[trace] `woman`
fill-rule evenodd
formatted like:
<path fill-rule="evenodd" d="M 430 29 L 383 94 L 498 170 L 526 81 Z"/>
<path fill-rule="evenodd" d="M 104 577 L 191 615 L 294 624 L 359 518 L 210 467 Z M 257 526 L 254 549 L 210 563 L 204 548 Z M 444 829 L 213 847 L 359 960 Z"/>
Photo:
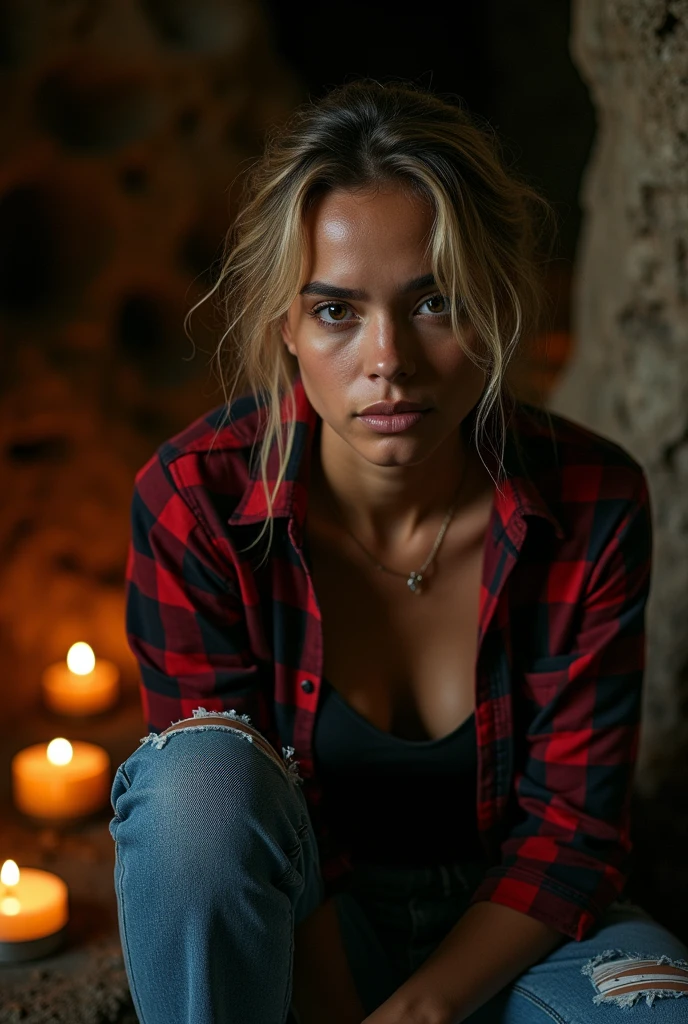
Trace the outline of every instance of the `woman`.
<path fill-rule="evenodd" d="M 630 871 L 629 799 L 638 739 L 651 550 L 650 504 L 644 471 L 624 449 L 574 423 L 514 400 L 503 377 L 519 338 L 533 333 L 541 305 L 536 227 L 547 204 L 504 169 L 494 139 L 459 107 L 413 88 L 357 81 L 304 108 L 270 142 L 252 173 L 218 281 L 229 319 L 222 346 L 234 364 L 234 385 L 226 403 L 161 447 L 136 478 L 128 575 L 127 631 L 141 669 L 143 706 L 150 733 L 117 771 L 112 794 L 120 930 L 133 997 L 141 1021 L 331 1024 L 607 1022 L 632 1004 L 634 1021 L 677 1022 L 688 1009 L 688 949 L 622 893 Z"/>

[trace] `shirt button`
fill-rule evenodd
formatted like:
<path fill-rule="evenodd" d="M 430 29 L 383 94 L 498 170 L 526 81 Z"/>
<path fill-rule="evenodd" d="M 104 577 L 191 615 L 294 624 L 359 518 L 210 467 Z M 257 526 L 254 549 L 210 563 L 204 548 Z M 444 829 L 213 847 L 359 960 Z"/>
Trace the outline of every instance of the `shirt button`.
<path fill-rule="evenodd" d="M 305 679 L 300 683 L 302 690 L 306 693 L 312 693 L 314 690 L 314 684 L 311 680 Z"/>

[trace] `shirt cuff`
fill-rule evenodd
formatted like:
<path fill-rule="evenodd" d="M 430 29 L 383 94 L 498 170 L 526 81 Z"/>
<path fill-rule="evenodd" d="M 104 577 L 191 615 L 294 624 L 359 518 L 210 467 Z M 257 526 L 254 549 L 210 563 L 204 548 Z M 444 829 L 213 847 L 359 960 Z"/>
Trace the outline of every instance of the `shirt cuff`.
<path fill-rule="evenodd" d="M 589 898 L 563 886 L 552 885 L 551 881 L 529 871 L 511 867 L 501 871 L 498 866 L 489 869 L 490 873 L 483 878 L 472 895 L 469 905 L 479 901 L 489 901 L 501 904 L 522 912 L 561 932 L 570 938 L 579 941 L 597 924 L 605 908 L 591 904 Z M 619 897 L 614 893 L 612 899 Z"/>

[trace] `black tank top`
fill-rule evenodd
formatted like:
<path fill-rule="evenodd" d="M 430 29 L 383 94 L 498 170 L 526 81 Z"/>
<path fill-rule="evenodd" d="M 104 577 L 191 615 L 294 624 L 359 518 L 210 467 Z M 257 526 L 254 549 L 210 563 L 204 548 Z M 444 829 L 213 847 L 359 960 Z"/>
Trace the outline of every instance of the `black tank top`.
<path fill-rule="evenodd" d="M 322 814 L 333 836 L 351 848 L 353 862 L 421 867 L 456 861 L 483 861 L 486 855 L 478 837 L 476 814 L 477 760 L 474 713 L 451 733 L 437 740 L 413 741 L 397 737 L 379 729 L 360 715 L 324 677 L 314 730 L 313 747 L 317 771 L 323 785 Z"/>

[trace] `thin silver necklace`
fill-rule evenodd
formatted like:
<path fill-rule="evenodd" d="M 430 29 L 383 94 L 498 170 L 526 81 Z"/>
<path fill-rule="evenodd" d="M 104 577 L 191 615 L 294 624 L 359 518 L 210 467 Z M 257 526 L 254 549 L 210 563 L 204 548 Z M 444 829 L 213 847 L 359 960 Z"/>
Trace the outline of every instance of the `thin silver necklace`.
<path fill-rule="evenodd" d="M 400 573 L 384 566 L 373 557 L 347 527 L 342 523 L 344 528 L 378 569 L 404 578 L 410 591 L 417 595 L 423 593 L 421 583 L 423 579 L 423 574 L 433 559 L 441 543 L 447 528 L 457 506 L 467 474 L 468 458 L 467 454 L 454 502 L 446 514 L 440 530 L 431 550 L 430 554 L 419 570 L 413 570 L 409 573 Z"/>

